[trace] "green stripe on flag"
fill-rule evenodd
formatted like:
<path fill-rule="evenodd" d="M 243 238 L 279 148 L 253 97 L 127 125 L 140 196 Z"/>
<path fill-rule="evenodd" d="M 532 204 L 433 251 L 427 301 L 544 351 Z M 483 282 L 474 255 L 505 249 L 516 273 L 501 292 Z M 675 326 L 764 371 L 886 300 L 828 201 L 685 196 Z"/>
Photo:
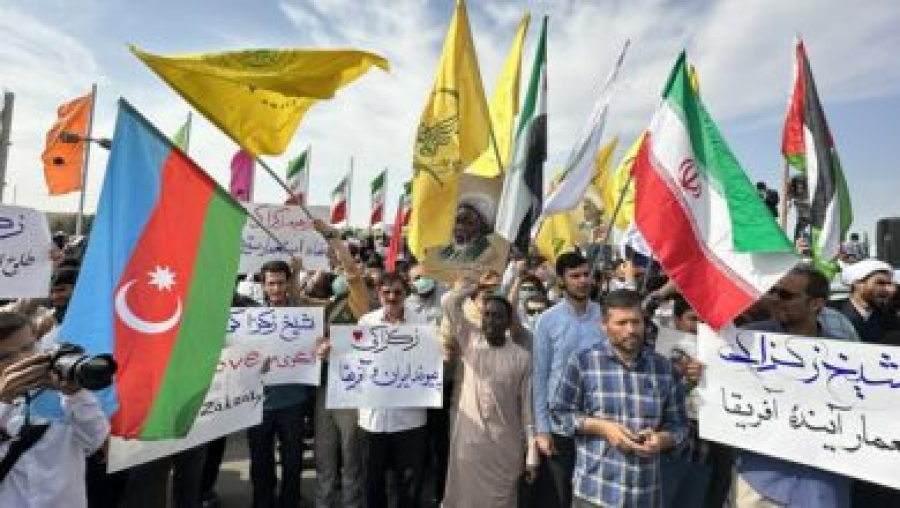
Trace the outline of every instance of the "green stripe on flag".
<path fill-rule="evenodd" d="M 725 141 L 716 125 L 690 83 L 685 54 L 682 52 L 666 88 L 665 98 L 672 108 L 678 112 L 689 135 L 698 170 L 714 192 L 718 192 L 726 202 L 729 211 L 732 228 L 733 246 L 737 252 L 793 252 L 794 248 L 771 214 Z"/>
<path fill-rule="evenodd" d="M 243 228 L 247 218 L 242 208 L 230 198 L 222 195 L 221 189 L 217 189 L 208 206 L 201 240 L 195 260 L 195 264 L 178 336 L 171 352 L 164 377 L 140 434 L 142 439 L 162 439 L 186 435 L 192 426 L 208 390 L 221 353 L 239 259 L 239 249 Z"/>

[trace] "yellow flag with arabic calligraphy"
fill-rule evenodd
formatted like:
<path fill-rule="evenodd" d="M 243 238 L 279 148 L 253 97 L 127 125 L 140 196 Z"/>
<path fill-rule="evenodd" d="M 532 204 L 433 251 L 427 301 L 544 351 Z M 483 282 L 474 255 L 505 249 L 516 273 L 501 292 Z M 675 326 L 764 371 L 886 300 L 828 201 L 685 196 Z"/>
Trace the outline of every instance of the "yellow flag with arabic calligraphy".
<path fill-rule="evenodd" d="M 498 176 L 502 173 L 504 164 L 509 164 L 513 142 L 513 134 L 515 126 L 515 121 L 518 110 L 522 54 L 524 42 L 530 22 L 530 14 L 526 13 L 520 22 L 511 48 L 491 99 L 489 106 L 490 116 L 496 150 L 492 142 L 467 171 L 468 174 L 490 178 Z M 497 160 L 498 153 L 501 160 Z"/>
<path fill-rule="evenodd" d="M 465 3 L 459 0 L 447 33 L 430 97 L 422 113 L 416 136 L 413 158 L 412 206 L 409 228 L 408 246 L 417 259 L 423 259 L 425 249 L 447 242 L 451 235 L 457 203 L 460 175 L 488 146 L 489 130 L 489 115 L 476 53 L 470 30 Z"/>
<path fill-rule="evenodd" d="M 386 71 L 390 68 L 387 60 L 375 54 L 356 50 L 250 50 L 177 56 L 152 55 L 132 46 L 131 51 L 180 95 L 243 148 L 254 155 L 280 155 L 285 151 L 305 113 L 318 101 L 332 98 L 338 90 L 368 71 L 374 65 Z"/>

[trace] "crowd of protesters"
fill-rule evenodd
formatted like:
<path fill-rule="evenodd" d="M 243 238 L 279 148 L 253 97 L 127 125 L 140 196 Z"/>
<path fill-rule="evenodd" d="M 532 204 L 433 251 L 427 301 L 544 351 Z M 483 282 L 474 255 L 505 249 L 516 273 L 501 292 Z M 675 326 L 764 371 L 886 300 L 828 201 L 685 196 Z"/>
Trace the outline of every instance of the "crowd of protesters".
<path fill-rule="evenodd" d="M 41 338 L 62 321 L 78 275 L 79 244 L 59 235 L 52 250 L 56 267 L 47 299 L 8 301 L 0 314 L 0 452 L 0 506 L 178 507 L 193 508 L 224 505 L 215 489 L 226 446 L 235 439 L 247 439 L 253 507 L 445 507 L 449 508 L 721 506 L 748 507 L 900 507 L 900 492 L 819 469 L 701 440 L 691 393 L 703 376 L 703 365 L 690 355 L 668 358 L 655 352 L 654 341 L 662 328 L 696 335 L 699 317 L 654 264 L 629 251 L 620 260 L 585 255 L 597 249 L 565 252 L 552 263 L 533 253 L 514 253 L 505 273 L 462 271 L 453 285 L 440 283 L 412 259 L 401 260 L 394 271 L 385 270 L 379 243 L 349 238 L 318 220 L 314 225 L 331 246 L 332 271 L 306 271 L 298 262 L 269 261 L 256 276 L 238 281 L 233 306 L 322 306 L 327 324 L 417 324 L 437 327 L 444 352 L 443 407 L 331 409 L 325 405 L 326 367 L 318 387 L 295 384 L 266 387 L 262 422 L 239 436 L 224 438 L 117 473 L 105 473 L 105 444 L 110 427 L 93 395 L 51 374 Z M 900 346 L 896 280 L 892 267 L 853 249 L 840 277 L 849 289 L 846 300 L 831 300 L 829 280 L 806 264 L 799 264 L 735 322 L 746 329 Z M 28 395 L 39 389 L 58 391 L 67 415 L 62 421 L 43 422 L 28 418 Z M 304 452 L 312 451 L 316 489 L 303 492 Z M 327 333 L 318 342 L 317 354 L 327 363 L 331 346 Z"/>

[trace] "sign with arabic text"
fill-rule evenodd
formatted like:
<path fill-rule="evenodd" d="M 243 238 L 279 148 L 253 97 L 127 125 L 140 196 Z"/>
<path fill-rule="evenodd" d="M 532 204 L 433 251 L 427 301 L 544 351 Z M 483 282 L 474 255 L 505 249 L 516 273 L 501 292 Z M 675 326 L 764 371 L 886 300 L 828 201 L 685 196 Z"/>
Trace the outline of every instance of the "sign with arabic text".
<path fill-rule="evenodd" d="M 900 426 L 900 348 L 838 340 L 731 329 L 725 329 L 718 335 L 703 325 L 700 331 L 700 359 L 706 367 L 699 389 L 702 400 L 699 417 L 701 437 L 764 454 L 900 489 Z"/>
<path fill-rule="evenodd" d="M 329 270 L 327 241 L 314 229 L 312 223 L 303 212 L 300 206 L 263 204 L 251 204 L 246 207 L 267 230 L 262 229 L 254 220 L 247 221 L 242 234 L 241 255 L 239 265 L 239 274 L 257 273 L 265 262 L 276 259 L 288 261 L 293 257 L 302 258 L 304 270 Z M 323 207 L 308 207 L 315 218 L 326 220 L 329 211 Z M 270 232 L 277 240 L 271 237 Z"/>
<path fill-rule="evenodd" d="M 384 324 L 367 326 L 331 326 L 330 333 L 332 348 L 329 365 L 326 408 L 343 408 L 440 407 L 442 400 L 443 364 L 441 346 L 435 327 L 424 325 L 419 326 L 411 325 L 396 326 Z"/>
<path fill-rule="evenodd" d="M 52 268 L 52 262 L 50 258 L 51 238 L 46 217 L 43 213 L 32 209 L 14 206 L 0 205 L 0 298 L 48 297 Z"/>
<path fill-rule="evenodd" d="M 306 308 L 296 307 L 250 307 L 246 308 L 232 308 L 227 327 L 226 344 L 242 344 L 248 347 L 244 362 L 259 363 L 267 362 L 267 370 L 264 376 L 265 385 L 294 384 L 319 385 L 320 379 L 321 363 L 316 353 L 316 339 L 324 335 L 323 309 L 315 307 Z"/>
<path fill-rule="evenodd" d="M 215 375 L 197 417 L 188 435 L 180 439 L 152 441 L 128 440 L 114 436 L 110 436 L 107 471 L 114 472 L 186 450 L 260 423 L 262 419 L 263 399 L 262 362 L 246 360 L 252 355 L 253 347 L 245 343 L 227 347 L 223 349 Z"/>

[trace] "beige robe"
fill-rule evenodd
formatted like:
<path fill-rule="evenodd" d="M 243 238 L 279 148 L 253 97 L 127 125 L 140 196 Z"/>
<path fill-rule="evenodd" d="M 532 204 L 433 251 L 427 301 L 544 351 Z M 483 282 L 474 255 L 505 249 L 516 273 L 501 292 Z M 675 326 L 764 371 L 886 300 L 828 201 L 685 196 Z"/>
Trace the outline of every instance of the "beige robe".
<path fill-rule="evenodd" d="M 532 425 L 531 372 L 531 356 L 528 351 L 508 338 L 502 347 L 494 348 L 487 343 L 482 333 L 461 316 L 462 312 L 458 306 L 452 316 L 457 331 L 456 338 L 463 366 L 462 386 L 460 391 L 456 416 L 453 422 L 446 487 L 443 508 L 515 508 L 517 504 L 517 483 L 525 468 L 528 439 L 527 428 Z M 528 459 L 536 460 L 536 452 L 532 449 Z"/>

